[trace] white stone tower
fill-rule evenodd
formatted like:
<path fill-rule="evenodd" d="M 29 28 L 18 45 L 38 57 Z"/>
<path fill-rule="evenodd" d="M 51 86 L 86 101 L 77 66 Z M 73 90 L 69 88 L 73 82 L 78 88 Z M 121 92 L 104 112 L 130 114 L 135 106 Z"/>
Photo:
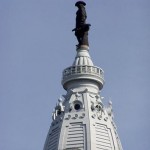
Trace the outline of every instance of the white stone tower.
<path fill-rule="evenodd" d="M 57 104 L 52 113 L 52 122 L 47 137 L 46 142 L 45 140 L 44 150 L 123 150 L 118 136 L 115 124 L 113 118 L 112 108 L 112 104 L 110 101 L 108 107 L 104 106 L 102 101 L 103 99 L 100 94 L 101 89 L 103 88 L 104 82 L 104 71 L 98 67 L 94 65 L 89 54 L 89 49 L 88 45 L 79 45 L 76 50 L 77 50 L 77 54 L 73 63 L 73 65 L 63 70 L 62 84 L 67 93 L 59 99 Z"/>

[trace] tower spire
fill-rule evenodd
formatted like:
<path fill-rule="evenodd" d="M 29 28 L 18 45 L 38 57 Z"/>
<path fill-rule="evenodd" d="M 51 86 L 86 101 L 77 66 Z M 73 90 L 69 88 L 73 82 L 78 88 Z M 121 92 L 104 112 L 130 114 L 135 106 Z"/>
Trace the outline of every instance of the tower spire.
<path fill-rule="evenodd" d="M 103 98 L 100 94 L 104 84 L 104 71 L 100 68 L 94 65 L 91 58 L 89 53 L 87 33 L 89 31 L 84 31 L 82 27 L 86 24 L 84 19 L 83 22 L 78 22 L 76 24 L 75 33 L 79 42 L 77 49 L 77 53 L 74 61 L 72 65 L 64 70 L 62 76 L 62 85 L 66 92 L 63 98 L 59 98 L 58 102 L 55 107 L 52 113 L 52 122 L 47 137 L 44 147 L 44 150 L 123 150 L 118 136 L 116 126 L 114 122 L 112 108 L 112 102 L 110 102 L 108 107 L 105 107 L 103 103 Z M 78 1 L 75 5 L 82 8 L 86 5 L 83 1 Z M 77 32 L 78 23 L 82 25 L 79 25 L 80 30 Z M 84 36 L 78 36 L 78 34 L 83 33 Z M 84 10 L 80 11 L 85 14 Z M 85 17 L 81 14 L 81 18 Z"/>

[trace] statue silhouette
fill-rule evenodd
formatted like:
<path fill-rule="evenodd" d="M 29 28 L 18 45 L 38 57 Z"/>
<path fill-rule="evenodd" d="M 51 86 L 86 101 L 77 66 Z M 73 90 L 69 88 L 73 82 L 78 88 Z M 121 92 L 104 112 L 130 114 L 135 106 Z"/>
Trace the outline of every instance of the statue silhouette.
<path fill-rule="evenodd" d="M 78 41 L 78 45 L 77 45 L 78 47 L 82 45 L 86 45 L 89 46 L 88 39 L 88 35 L 89 27 L 91 26 L 90 24 L 86 24 L 86 19 L 87 17 L 85 7 L 86 3 L 82 1 L 78 1 L 75 5 L 77 8 L 78 6 L 78 9 L 76 13 L 76 28 L 75 28 L 71 31 L 75 31 L 75 36 L 76 36 Z"/>

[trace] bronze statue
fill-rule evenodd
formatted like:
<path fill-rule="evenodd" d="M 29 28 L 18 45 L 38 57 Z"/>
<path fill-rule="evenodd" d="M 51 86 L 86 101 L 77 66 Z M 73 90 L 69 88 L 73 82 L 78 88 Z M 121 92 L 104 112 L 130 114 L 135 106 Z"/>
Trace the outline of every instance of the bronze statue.
<path fill-rule="evenodd" d="M 76 2 L 75 6 L 79 8 L 78 9 L 76 13 L 76 28 L 75 28 L 71 31 L 75 31 L 75 36 L 76 36 L 79 43 L 78 43 L 77 47 L 82 46 L 80 45 L 85 45 L 89 46 L 88 39 L 88 35 L 89 27 L 91 26 L 90 24 L 86 24 L 86 19 L 87 17 L 85 7 L 86 3 L 82 1 L 77 1 L 79 2 Z"/>

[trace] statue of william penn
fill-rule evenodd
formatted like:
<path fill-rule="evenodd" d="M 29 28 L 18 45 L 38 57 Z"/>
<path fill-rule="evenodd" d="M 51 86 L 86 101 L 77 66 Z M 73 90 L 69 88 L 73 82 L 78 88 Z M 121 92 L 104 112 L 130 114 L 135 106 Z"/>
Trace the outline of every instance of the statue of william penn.
<path fill-rule="evenodd" d="M 78 9 L 76 13 L 76 28 L 75 28 L 71 31 L 75 31 L 75 36 L 77 37 L 78 43 L 77 47 L 82 46 L 80 45 L 84 45 L 89 46 L 88 39 L 88 33 L 90 25 L 91 24 L 86 24 L 86 20 L 87 16 L 85 8 L 86 3 L 82 1 L 77 1 L 79 2 L 76 2 L 75 6 L 79 8 Z"/>

